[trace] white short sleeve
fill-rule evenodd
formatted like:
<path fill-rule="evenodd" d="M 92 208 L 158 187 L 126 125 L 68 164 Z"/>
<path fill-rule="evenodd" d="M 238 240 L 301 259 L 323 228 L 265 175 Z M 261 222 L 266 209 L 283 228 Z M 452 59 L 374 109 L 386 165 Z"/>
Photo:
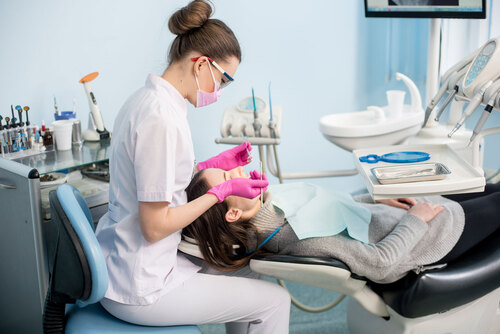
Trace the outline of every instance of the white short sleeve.
<path fill-rule="evenodd" d="M 178 129 L 172 121 L 168 121 L 159 113 L 152 113 L 144 120 L 138 126 L 135 133 L 134 166 L 136 179 L 137 195 L 138 201 L 151 202 L 156 202 L 163 201 L 172 202 L 172 197 L 175 190 L 175 186 L 177 151 Z"/>

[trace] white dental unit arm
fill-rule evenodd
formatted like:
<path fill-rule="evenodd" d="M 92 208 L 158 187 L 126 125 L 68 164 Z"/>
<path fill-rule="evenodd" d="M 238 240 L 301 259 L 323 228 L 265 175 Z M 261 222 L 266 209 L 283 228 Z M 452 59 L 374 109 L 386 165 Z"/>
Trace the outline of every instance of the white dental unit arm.
<path fill-rule="evenodd" d="M 82 78 L 79 82 L 83 84 L 89 103 L 90 108 L 88 129 L 83 133 L 83 139 L 87 141 L 97 141 L 109 138 L 110 134 L 106 129 L 104 125 L 103 118 L 96 101 L 95 97 L 88 84 L 88 82 L 92 81 L 98 76 L 98 72 L 94 72 L 89 74 Z"/>
<path fill-rule="evenodd" d="M 433 110 L 448 90 L 449 96 L 438 112 L 435 121 L 439 121 L 441 115 L 453 97 L 457 100 L 469 102 L 462 115 L 454 127 L 448 135 L 448 137 L 452 137 L 463 125 L 468 117 L 481 105 L 486 105 L 485 109 L 473 132 L 469 142 L 474 145 L 472 165 L 476 168 L 480 168 L 479 163 L 479 156 L 480 142 L 485 135 L 500 133 L 500 127 L 481 132 L 481 130 L 492 110 L 500 111 L 500 105 L 498 97 L 500 90 L 500 36 L 489 40 L 479 49 L 456 64 L 443 75 L 442 85 L 435 97 L 432 99 L 426 111 L 426 119 L 424 125 L 427 127 L 437 126 L 428 121 Z"/>

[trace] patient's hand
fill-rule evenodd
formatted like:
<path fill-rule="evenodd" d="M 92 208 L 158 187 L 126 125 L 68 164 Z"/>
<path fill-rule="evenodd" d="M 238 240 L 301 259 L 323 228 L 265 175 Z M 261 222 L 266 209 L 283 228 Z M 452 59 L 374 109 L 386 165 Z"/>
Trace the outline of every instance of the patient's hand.
<path fill-rule="evenodd" d="M 374 202 L 384 204 L 398 208 L 401 208 L 406 210 L 410 209 L 410 207 L 415 205 L 417 203 L 416 199 L 412 198 L 396 198 L 394 199 L 377 200 Z"/>
<path fill-rule="evenodd" d="M 420 218 L 426 222 L 427 223 L 430 221 L 441 212 L 445 209 L 441 205 L 437 204 L 433 204 L 425 202 L 418 202 L 410 209 L 408 211 L 409 214 L 412 214 Z"/>

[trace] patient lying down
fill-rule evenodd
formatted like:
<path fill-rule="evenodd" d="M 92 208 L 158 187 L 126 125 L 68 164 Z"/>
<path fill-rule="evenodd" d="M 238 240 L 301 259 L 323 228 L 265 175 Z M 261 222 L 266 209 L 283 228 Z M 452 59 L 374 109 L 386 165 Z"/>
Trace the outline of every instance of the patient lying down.
<path fill-rule="evenodd" d="M 500 186 L 492 185 L 483 193 L 456 195 L 454 200 L 440 196 L 421 197 L 416 199 L 410 198 L 373 202 L 368 195 L 360 196 L 345 205 L 360 212 L 368 212 L 367 240 L 363 242 L 350 236 L 348 228 L 334 235 L 298 239 L 291 222 L 295 217 L 286 217 L 284 211 L 276 203 L 270 190 L 264 193 L 264 202 L 262 206 L 259 197 L 252 199 L 230 196 L 223 202 L 215 205 L 185 229 L 190 234 L 198 241 L 201 251 L 208 264 L 220 270 L 233 270 L 246 266 L 253 255 L 265 252 L 305 256 L 331 257 L 344 262 L 353 273 L 381 283 L 393 282 L 404 276 L 408 271 L 417 270 L 426 265 L 441 264 L 452 261 L 500 227 L 499 220 Z M 229 179 L 239 177 L 249 177 L 241 167 L 228 171 L 217 169 L 206 169 L 196 174 L 186 190 L 189 201 L 203 195 L 212 187 Z M 346 216 L 334 217 L 340 211 L 336 208 L 319 206 L 323 216 L 331 214 L 332 222 Z M 263 242 L 276 232 L 268 241 Z M 278 184 L 274 189 L 280 189 Z M 489 205 L 491 210 L 485 210 Z"/>

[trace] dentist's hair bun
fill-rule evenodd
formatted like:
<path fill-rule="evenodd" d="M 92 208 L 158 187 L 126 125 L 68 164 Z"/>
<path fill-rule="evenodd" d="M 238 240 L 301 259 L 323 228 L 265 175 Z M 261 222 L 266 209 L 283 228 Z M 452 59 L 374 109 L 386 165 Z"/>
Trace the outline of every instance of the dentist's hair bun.
<path fill-rule="evenodd" d="M 176 11 L 170 18 L 168 23 L 168 27 L 171 32 L 176 35 L 181 35 L 186 33 L 191 30 L 199 28 L 203 26 L 208 20 L 212 14 L 213 10 L 212 6 L 210 2 L 206 0 L 194 0 L 184 7 Z"/>

